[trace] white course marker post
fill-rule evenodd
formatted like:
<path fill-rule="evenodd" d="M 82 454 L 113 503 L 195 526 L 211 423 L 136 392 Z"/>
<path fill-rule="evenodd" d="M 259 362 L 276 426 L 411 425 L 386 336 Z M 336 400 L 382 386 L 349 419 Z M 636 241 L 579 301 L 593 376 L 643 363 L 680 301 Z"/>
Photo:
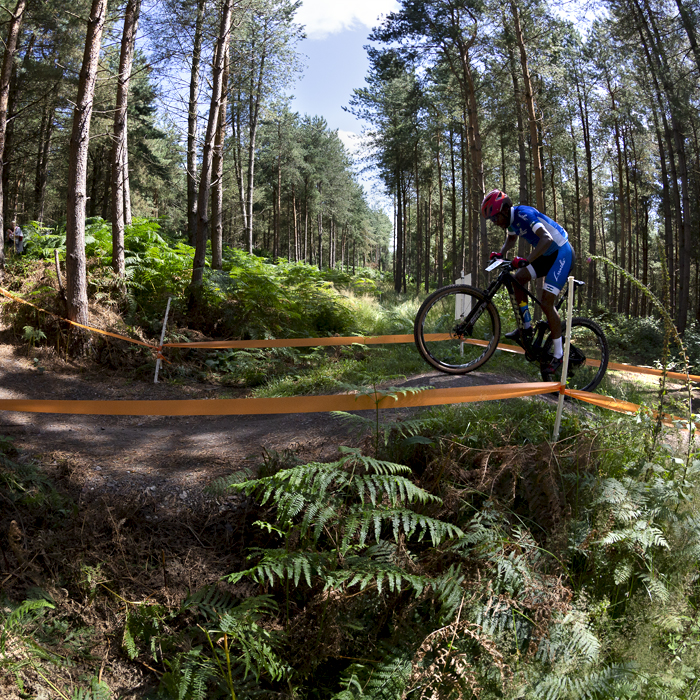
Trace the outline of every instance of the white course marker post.
<path fill-rule="evenodd" d="M 164 340 L 171 301 L 171 297 L 169 295 L 168 299 L 165 314 L 161 333 L 160 342 L 160 347 L 162 347 Z M 158 383 L 158 377 L 159 371 L 161 364 L 161 359 L 162 358 L 158 357 L 156 364 L 154 379 L 154 383 Z"/>
<path fill-rule="evenodd" d="M 562 369 L 560 391 L 553 435 L 553 443 L 558 440 L 564 401 L 565 397 L 563 391 L 566 385 L 570 349 L 571 329 L 571 324 L 573 309 L 574 277 L 569 275 L 568 282 L 568 291 L 567 308 L 566 331 Z"/>
<path fill-rule="evenodd" d="M 467 297 L 466 295 L 457 295 L 456 299 L 455 320 L 457 321 L 471 311 L 471 297 Z M 465 276 L 464 269 L 460 272 L 462 276 L 457 280 L 455 280 L 455 284 L 460 284 L 471 285 L 471 273 Z M 463 355 L 463 350 L 464 342 L 460 342 L 460 355 Z"/>

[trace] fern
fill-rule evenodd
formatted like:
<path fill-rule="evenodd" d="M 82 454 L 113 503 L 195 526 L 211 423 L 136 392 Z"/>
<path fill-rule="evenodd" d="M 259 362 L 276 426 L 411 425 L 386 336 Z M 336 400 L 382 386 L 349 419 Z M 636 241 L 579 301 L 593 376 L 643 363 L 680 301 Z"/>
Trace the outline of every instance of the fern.
<path fill-rule="evenodd" d="M 130 659 L 134 660 L 145 650 L 141 647 L 144 643 L 154 661 L 159 661 L 161 639 L 167 634 L 170 623 L 175 619 L 176 611 L 169 611 L 165 606 L 158 604 L 141 604 L 133 606 L 127 612 L 123 630 L 122 643 L 123 647 Z"/>
<path fill-rule="evenodd" d="M 237 661 L 243 664 L 243 674 L 244 680 L 251 672 L 258 681 L 263 674 L 273 680 L 281 680 L 289 674 L 290 669 L 280 658 L 275 648 L 278 644 L 273 634 L 259 625 L 249 610 L 242 614 L 238 611 L 228 613 L 222 616 L 217 626 L 209 631 L 218 635 L 223 634 L 231 637 L 231 643 L 237 649 Z"/>
<path fill-rule="evenodd" d="M 615 697 L 613 690 L 617 685 L 635 675 L 635 670 L 632 664 L 611 664 L 600 670 L 593 670 L 551 674 L 537 684 L 534 690 L 535 697 L 545 700 L 557 700 L 564 698 L 575 700 L 590 700 L 594 698 L 604 698 Z"/>
<path fill-rule="evenodd" d="M 90 689 L 78 689 L 74 690 L 70 700 L 112 700 L 113 695 L 111 690 L 107 684 L 95 677 L 93 677 L 90 682 Z"/>
<path fill-rule="evenodd" d="M 324 583 L 326 589 L 331 589 L 344 587 L 351 588 L 358 585 L 361 591 L 371 585 L 376 585 L 377 593 L 381 594 L 385 584 L 390 592 L 397 593 L 409 586 L 413 589 L 415 595 L 419 596 L 432 582 L 429 577 L 407 573 L 402 567 L 371 560 L 364 556 L 346 558 L 345 567 L 341 570 L 330 572 L 325 576 Z"/>
<path fill-rule="evenodd" d="M 465 577 L 461 570 L 461 566 L 452 564 L 445 573 L 433 579 L 431 583 L 436 601 L 440 606 L 439 619 L 442 623 L 446 623 L 454 619 L 463 600 L 464 596 L 464 589 Z"/>
<path fill-rule="evenodd" d="M 5 617 L 0 632 L 0 653 L 4 653 L 6 649 L 6 645 L 10 635 L 16 635 L 21 633 L 22 629 L 39 617 L 45 609 L 54 609 L 55 605 L 44 599 L 30 599 L 25 601 L 18 606 L 11 610 L 10 614 Z"/>
<path fill-rule="evenodd" d="M 164 664 L 168 670 L 161 678 L 161 689 L 165 690 L 171 697 L 177 700 L 207 700 L 208 696 L 207 686 L 216 679 L 216 668 L 212 659 L 203 655 L 201 647 L 196 647 L 184 653 L 178 654 L 171 659 L 165 659 Z"/>
<path fill-rule="evenodd" d="M 587 556 L 594 555 L 594 562 L 607 573 L 603 575 L 617 588 L 626 587 L 626 597 L 639 585 L 654 599 L 664 602 L 669 599 L 668 572 L 659 569 L 673 561 L 691 560 L 700 552 L 700 521 L 693 511 L 684 512 L 693 485 L 688 477 L 695 477 L 699 466 L 694 461 L 682 475 L 678 469 L 684 464 L 682 460 L 663 458 L 654 463 L 646 463 L 641 477 L 605 478 L 598 486 L 598 494 L 593 503 L 598 513 L 598 519 L 606 524 L 585 551 Z M 590 541 L 591 525 L 578 534 L 578 542 Z"/>
<path fill-rule="evenodd" d="M 245 577 L 249 577 L 260 584 L 273 586 L 279 581 L 291 580 L 297 587 L 302 579 L 308 586 L 312 586 L 312 576 L 324 576 L 335 558 L 334 553 L 302 552 L 291 552 L 276 549 L 274 550 L 259 550 L 251 556 L 258 559 L 257 563 L 251 568 L 238 572 L 230 574 L 226 577 L 229 582 L 236 583 Z"/>
<path fill-rule="evenodd" d="M 407 687 L 412 668 L 410 655 L 404 647 L 392 647 L 383 650 L 382 658 L 380 662 L 369 667 L 357 663 L 353 664 L 344 672 L 342 683 L 346 688 L 332 696 L 331 700 L 401 700 Z"/>

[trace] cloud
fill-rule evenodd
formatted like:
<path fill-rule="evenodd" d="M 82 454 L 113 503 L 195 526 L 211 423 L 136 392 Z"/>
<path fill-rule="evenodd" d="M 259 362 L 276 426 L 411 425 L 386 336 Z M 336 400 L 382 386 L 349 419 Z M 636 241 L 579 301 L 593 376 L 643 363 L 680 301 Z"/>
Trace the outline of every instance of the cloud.
<path fill-rule="evenodd" d="M 377 25 L 379 16 L 397 10 L 399 6 L 397 0 L 304 0 L 296 16 L 296 21 L 306 27 L 306 33 L 310 39 L 323 39 L 330 35 L 361 26 L 371 28 Z"/>
<path fill-rule="evenodd" d="M 342 130 L 338 129 L 338 136 L 348 151 L 352 154 L 357 151 L 359 146 L 361 146 L 361 136 L 354 132 Z"/>

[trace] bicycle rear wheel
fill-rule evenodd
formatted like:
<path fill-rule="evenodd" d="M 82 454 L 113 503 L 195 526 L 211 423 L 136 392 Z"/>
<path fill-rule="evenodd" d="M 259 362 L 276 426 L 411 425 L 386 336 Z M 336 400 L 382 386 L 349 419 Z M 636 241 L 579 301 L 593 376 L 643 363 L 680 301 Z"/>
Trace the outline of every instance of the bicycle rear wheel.
<path fill-rule="evenodd" d="M 482 365 L 489 359 L 496 349 L 500 335 L 500 319 L 496 308 L 478 289 L 465 285 L 451 285 L 437 290 L 426 299 L 419 310 L 414 323 L 414 339 L 419 352 L 428 363 L 440 371 L 451 374 L 463 374 L 474 370 Z"/>
<path fill-rule="evenodd" d="M 567 380 L 567 387 L 573 389 L 584 391 L 594 391 L 602 380 L 607 368 L 609 353 L 607 341 L 602 330 L 596 323 L 589 319 L 575 316 L 572 320 L 571 333 L 571 342 Z M 546 363 L 540 368 L 543 381 L 559 381 L 561 376 L 561 369 L 553 374 L 547 373 L 544 368 Z M 552 351 L 552 339 L 550 333 L 544 339 L 543 348 L 546 354 Z M 564 337 L 566 332 L 563 326 L 562 331 Z"/>

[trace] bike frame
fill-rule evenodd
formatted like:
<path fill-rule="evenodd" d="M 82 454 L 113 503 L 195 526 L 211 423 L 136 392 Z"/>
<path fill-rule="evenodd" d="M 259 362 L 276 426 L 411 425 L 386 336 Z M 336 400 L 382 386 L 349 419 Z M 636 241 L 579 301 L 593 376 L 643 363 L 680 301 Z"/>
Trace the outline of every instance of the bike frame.
<path fill-rule="evenodd" d="M 503 267 L 494 281 L 484 290 L 479 290 L 485 296 L 485 302 L 476 306 L 468 315 L 464 322 L 465 327 L 472 327 L 483 311 L 486 304 L 491 302 L 501 287 L 505 287 L 508 292 L 517 327 L 522 331 L 525 326 L 518 308 L 515 293 L 516 286 L 526 294 L 540 310 L 544 310 L 541 303 L 525 286 L 518 282 L 511 273 L 510 261 L 499 259 L 487 267 L 485 271 L 490 271 L 499 267 Z M 521 334 L 527 359 L 531 361 L 539 361 L 542 349 L 542 343 L 549 326 L 547 322 L 540 320 L 535 325 L 535 332 L 529 342 L 524 334 Z M 555 307 L 558 311 L 563 304 L 566 297 L 565 293 L 568 287 L 568 280 L 558 295 Z M 575 281 L 575 287 L 583 284 L 583 282 Z"/>

